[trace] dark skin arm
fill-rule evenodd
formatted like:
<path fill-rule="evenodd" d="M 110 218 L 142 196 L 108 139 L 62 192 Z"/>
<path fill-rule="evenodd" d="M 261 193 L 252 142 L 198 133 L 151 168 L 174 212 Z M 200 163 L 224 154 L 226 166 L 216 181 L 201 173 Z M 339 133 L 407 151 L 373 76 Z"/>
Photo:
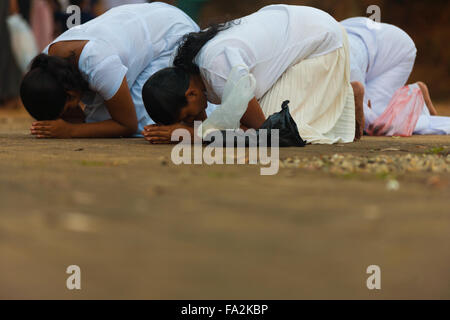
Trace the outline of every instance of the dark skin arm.
<path fill-rule="evenodd" d="M 241 119 L 241 124 L 245 127 L 251 129 L 259 129 L 265 121 L 266 120 L 265 116 L 257 99 L 253 98 L 249 103 L 247 110 Z"/>
<path fill-rule="evenodd" d="M 137 131 L 138 123 L 136 113 L 126 79 L 124 77 L 121 87 L 113 98 L 105 102 L 112 119 L 106 121 L 95 123 L 72 124 L 60 119 L 53 121 L 40 121 L 32 124 L 31 133 L 39 138 L 102 138 L 125 137 L 130 136 Z"/>
<path fill-rule="evenodd" d="M 431 100 L 430 94 L 428 88 L 425 83 L 421 82 L 417 82 L 417 83 L 421 90 L 427 107 L 428 108 L 431 115 L 438 115 L 438 113 L 433 104 Z"/>
<path fill-rule="evenodd" d="M 9 0 L 9 15 L 19 14 L 18 13 L 20 12 L 19 7 L 17 1 L 18 0 Z"/>
<path fill-rule="evenodd" d="M 191 134 L 191 138 L 194 134 L 194 129 L 192 126 L 182 123 L 178 123 L 173 125 L 167 126 L 153 125 L 145 127 L 143 134 L 145 139 L 152 144 L 169 144 L 178 142 L 176 141 L 171 141 L 172 132 L 180 128 L 188 130 Z M 260 128 L 266 119 L 264 114 L 256 98 L 253 98 L 250 102 L 248 106 L 247 110 L 241 119 L 241 129 L 248 130 L 246 129 L 252 128 L 256 129 Z"/>

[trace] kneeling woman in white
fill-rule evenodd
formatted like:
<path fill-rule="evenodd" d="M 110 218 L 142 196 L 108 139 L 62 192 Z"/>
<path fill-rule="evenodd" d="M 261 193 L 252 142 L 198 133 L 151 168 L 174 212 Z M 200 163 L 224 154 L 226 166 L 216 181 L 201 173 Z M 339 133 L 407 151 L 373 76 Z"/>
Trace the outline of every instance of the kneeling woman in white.
<path fill-rule="evenodd" d="M 259 128 L 268 116 L 281 110 L 281 105 L 284 100 L 290 100 L 291 113 L 298 126 L 300 134 L 306 142 L 329 144 L 339 142 L 353 142 L 355 135 L 355 102 L 350 79 L 349 56 L 345 30 L 327 13 L 311 7 L 280 5 L 266 7 L 251 15 L 234 22 L 209 28 L 202 32 L 187 35 L 174 61 L 174 67 L 160 71 L 150 78 L 144 87 L 143 96 L 147 111 L 160 126 L 148 126 L 144 134 L 151 143 L 169 143 L 173 131 L 178 128 L 185 128 L 193 131 L 191 127 L 193 120 L 206 120 L 205 109 L 208 101 L 224 106 L 224 91 L 225 85 L 232 70 L 243 78 L 250 75 L 256 79 L 256 87 L 248 106 L 239 120 L 244 128 Z"/>
<path fill-rule="evenodd" d="M 153 123 L 147 113 L 142 100 L 142 87 L 151 75 L 157 71 L 168 66 L 172 55 L 181 37 L 187 33 L 198 31 L 198 26 L 185 14 L 179 9 L 163 3 L 152 3 L 120 6 L 85 24 L 68 30 L 47 47 L 44 52 L 35 59 L 21 86 L 21 97 L 26 108 L 34 118 L 43 121 L 34 122 L 30 132 L 40 138 L 66 138 L 115 137 L 139 135 L 146 125 Z M 61 119 L 62 115 L 70 109 L 78 106 L 81 100 L 85 105 L 86 124 L 71 124 Z"/>
<path fill-rule="evenodd" d="M 347 29 L 350 47 L 351 81 L 357 81 L 363 84 L 365 88 L 364 110 L 366 129 L 380 117 L 388 106 L 397 90 L 403 87 L 409 78 L 414 66 L 417 50 L 413 41 L 406 32 L 393 25 L 382 23 L 375 24 L 372 20 L 364 17 L 358 17 L 345 20 L 340 23 Z M 420 87 L 424 97 L 425 105 L 414 130 L 414 134 L 450 134 L 450 117 L 438 117 L 434 108 L 425 83 L 419 82 L 416 86 Z"/>

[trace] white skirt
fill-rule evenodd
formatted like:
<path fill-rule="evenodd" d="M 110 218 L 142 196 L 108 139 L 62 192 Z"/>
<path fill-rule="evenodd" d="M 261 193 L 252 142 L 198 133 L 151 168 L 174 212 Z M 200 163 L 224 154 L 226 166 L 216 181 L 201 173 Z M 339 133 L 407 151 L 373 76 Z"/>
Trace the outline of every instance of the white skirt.
<path fill-rule="evenodd" d="M 259 102 L 264 113 L 267 117 L 281 110 L 282 101 L 289 100 L 290 112 L 298 127 L 301 137 L 309 143 L 316 144 L 350 143 L 354 141 L 355 135 L 355 104 L 353 91 L 350 80 L 349 48 L 347 34 L 343 28 L 344 38 L 344 46 L 326 55 L 304 60 L 288 69 L 267 93 L 263 96 Z"/>

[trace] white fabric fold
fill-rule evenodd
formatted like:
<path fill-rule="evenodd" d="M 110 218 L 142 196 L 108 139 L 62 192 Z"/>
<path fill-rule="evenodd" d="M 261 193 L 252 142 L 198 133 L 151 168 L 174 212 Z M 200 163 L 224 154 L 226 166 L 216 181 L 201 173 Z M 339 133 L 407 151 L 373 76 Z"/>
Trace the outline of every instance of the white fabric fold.
<path fill-rule="evenodd" d="M 350 84 L 350 72 L 348 42 L 345 31 L 342 27 L 344 46 L 326 55 L 307 59 L 289 68 L 259 102 L 266 117 L 281 110 L 281 103 L 286 100 L 290 100 L 290 112 L 296 123 L 301 137 L 309 143 L 316 144 L 348 143 L 353 142 L 355 135 L 355 104 L 353 90 Z"/>
<path fill-rule="evenodd" d="M 249 73 L 248 68 L 245 74 L 242 73 L 242 66 L 237 66 L 233 68 L 228 77 L 224 89 L 222 104 L 218 106 L 202 124 L 198 130 L 198 135 L 203 137 L 212 130 L 236 129 L 240 128 L 240 121 L 247 109 L 249 102 L 253 99 L 256 86 L 256 81 L 253 75 Z"/>

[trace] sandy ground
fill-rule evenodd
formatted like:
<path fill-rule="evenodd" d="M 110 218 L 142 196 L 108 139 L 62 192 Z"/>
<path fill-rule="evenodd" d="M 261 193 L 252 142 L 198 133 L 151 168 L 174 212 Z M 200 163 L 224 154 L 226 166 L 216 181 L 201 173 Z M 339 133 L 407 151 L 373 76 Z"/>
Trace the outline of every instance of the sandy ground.
<path fill-rule="evenodd" d="M 30 121 L 22 112 L 1 111 L 0 119 L 0 298 L 45 298 L 77 299 L 82 298 L 205 299 L 311 299 L 450 298 L 450 177 L 448 173 L 421 172 L 396 177 L 400 185 L 399 191 L 388 190 L 386 177 L 367 175 L 337 176 L 325 172 L 282 168 L 277 176 L 259 176 L 259 166 L 176 166 L 170 162 L 171 146 L 151 146 L 139 139 L 96 140 L 37 140 L 26 134 Z M 341 154 L 367 155 L 381 154 L 438 153 L 445 157 L 450 149 L 450 137 L 428 136 L 396 139 L 366 137 L 360 142 L 344 146 L 309 146 L 304 149 L 281 149 L 280 158 Z M 77 264 L 82 269 L 82 291 L 69 291 L 66 287 L 66 267 Z M 370 265 L 381 266 L 381 290 L 371 291 L 366 288 L 366 268 Z"/>

